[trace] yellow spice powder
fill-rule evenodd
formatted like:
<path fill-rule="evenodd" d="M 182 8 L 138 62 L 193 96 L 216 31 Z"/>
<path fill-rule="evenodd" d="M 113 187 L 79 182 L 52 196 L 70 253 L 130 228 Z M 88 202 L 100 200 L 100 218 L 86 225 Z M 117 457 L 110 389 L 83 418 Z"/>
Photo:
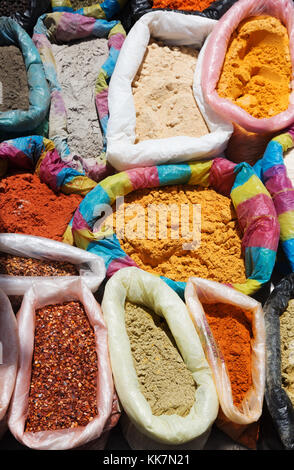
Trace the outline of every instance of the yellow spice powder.
<path fill-rule="evenodd" d="M 275 17 L 264 15 L 244 19 L 231 36 L 217 88 L 219 96 L 230 100 L 245 110 L 255 118 L 269 118 L 287 109 L 289 105 L 289 97 L 291 90 L 290 84 L 292 71 L 288 36 L 286 27 Z"/>
<path fill-rule="evenodd" d="M 241 248 L 242 236 L 238 223 L 237 217 L 230 199 L 210 189 L 186 185 L 174 185 L 162 188 L 137 190 L 127 195 L 118 212 L 114 212 L 112 223 L 122 248 L 136 263 L 140 268 L 154 274 L 161 275 L 177 281 L 186 281 L 191 276 L 196 276 L 224 283 L 242 283 L 246 281 L 245 266 Z M 194 230 L 193 208 L 196 204 L 201 205 L 201 243 L 197 249 L 183 249 L 183 245 L 189 241 L 187 235 Z M 166 214 L 167 227 L 166 234 L 162 229 L 165 225 L 162 211 L 157 219 L 151 218 L 150 207 L 161 205 L 174 208 Z M 182 225 L 181 221 L 181 204 L 190 209 L 185 227 L 185 216 Z M 124 214 L 123 232 L 119 212 Z M 177 222 L 174 218 L 176 211 L 180 215 Z M 135 230 L 127 230 L 128 225 Z M 109 225 L 109 218 L 104 222 Z"/>

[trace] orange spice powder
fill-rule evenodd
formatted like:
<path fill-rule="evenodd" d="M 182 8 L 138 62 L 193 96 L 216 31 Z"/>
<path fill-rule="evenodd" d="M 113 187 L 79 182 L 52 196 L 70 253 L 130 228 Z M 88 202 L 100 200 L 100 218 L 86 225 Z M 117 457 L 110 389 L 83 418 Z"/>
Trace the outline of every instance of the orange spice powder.
<path fill-rule="evenodd" d="M 154 0 L 153 3 L 153 7 L 151 8 L 164 8 L 162 9 L 168 8 L 176 10 L 200 11 L 202 11 L 207 8 L 209 7 L 209 5 L 214 1 L 212 0 Z"/>

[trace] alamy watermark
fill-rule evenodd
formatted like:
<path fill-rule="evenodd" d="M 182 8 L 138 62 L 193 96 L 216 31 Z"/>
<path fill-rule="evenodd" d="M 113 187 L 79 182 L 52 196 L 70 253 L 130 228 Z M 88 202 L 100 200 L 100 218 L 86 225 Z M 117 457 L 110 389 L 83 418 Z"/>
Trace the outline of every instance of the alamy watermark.
<path fill-rule="evenodd" d="M 139 203 L 132 203 L 125 205 L 123 196 L 116 198 L 115 208 L 107 204 L 99 204 L 95 207 L 93 216 L 97 219 L 93 229 L 94 233 L 100 233 L 102 237 L 114 232 L 119 240 L 137 240 L 142 239 L 157 240 L 170 239 L 175 240 L 179 239 L 183 240 L 182 247 L 183 250 L 194 250 L 200 247 L 201 241 L 201 204 L 150 204 L 146 207 Z M 114 226 L 113 210 L 115 210 L 116 221 Z"/>

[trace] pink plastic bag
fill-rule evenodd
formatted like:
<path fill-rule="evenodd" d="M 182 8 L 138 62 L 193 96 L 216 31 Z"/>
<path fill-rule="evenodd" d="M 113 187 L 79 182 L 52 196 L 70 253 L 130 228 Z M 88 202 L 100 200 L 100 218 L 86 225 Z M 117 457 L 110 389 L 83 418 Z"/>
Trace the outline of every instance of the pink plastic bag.
<path fill-rule="evenodd" d="M 47 285 L 40 290 L 35 287 L 31 287 L 24 296 L 22 304 L 17 316 L 17 322 L 20 345 L 19 356 L 19 364 L 14 391 L 8 417 L 8 425 L 11 432 L 19 442 L 31 448 L 37 449 L 60 450 L 82 447 L 99 450 L 105 447 L 109 430 L 115 425 L 119 417 L 119 411 L 114 388 L 108 352 L 107 330 L 101 310 L 92 293 L 83 281 L 79 279 L 68 281 L 48 281 Z M 28 432 L 24 431 L 25 426 L 31 376 L 35 323 L 35 310 L 51 304 L 67 302 L 78 299 L 83 305 L 88 316 L 90 323 L 94 330 L 98 360 L 97 395 L 97 403 L 98 415 L 84 427 L 79 427 L 52 431 Z"/>
<path fill-rule="evenodd" d="M 0 438 L 7 429 L 7 412 L 15 384 L 17 370 L 18 352 L 18 336 L 16 319 L 9 300 L 2 290 L 0 290 Z"/>
<path fill-rule="evenodd" d="M 252 116 L 240 107 L 228 100 L 219 96 L 216 89 L 222 68 L 228 45 L 231 35 L 243 19 L 253 16 L 265 14 L 277 17 L 286 26 L 289 37 L 289 43 L 292 66 L 292 79 L 293 81 L 294 58 L 294 6 L 292 0 L 238 0 L 218 22 L 208 39 L 203 65 L 201 83 L 203 93 L 206 100 L 213 110 L 221 116 L 251 132 L 262 133 L 279 131 L 287 127 L 293 122 L 294 110 L 294 90 L 290 95 L 290 102 L 287 110 L 270 118 L 259 119 Z"/>

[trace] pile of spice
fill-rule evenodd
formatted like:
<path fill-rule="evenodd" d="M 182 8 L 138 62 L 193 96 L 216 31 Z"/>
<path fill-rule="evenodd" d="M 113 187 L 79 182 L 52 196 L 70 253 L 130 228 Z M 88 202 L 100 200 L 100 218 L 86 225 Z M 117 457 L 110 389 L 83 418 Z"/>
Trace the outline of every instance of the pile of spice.
<path fill-rule="evenodd" d="M 29 110 L 29 90 L 26 70 L 22 54 L 19 48 L 13 45 L 9 46 L 0 46 L 0 112 L 5 112 L 11 110 L 15 110 L 19 109 L 24 110 Z"/>
<path fill-rule="evenodd" d="M 195 401 L 195 397 L 196 385 L 191 373 L 185 364 L 177 348 L 176 344 L 165 320 L 146 307 L 137 305 L 127 301 L 125 305 L 125 324 L 130 343 L 135 368 L 140 385 L 141 392 L 148 402 L 154 415 L 159 416 L 164 414 L 168 415 L 175 414 L 182 416 L 188 415 Z"/>
<path fill-rule="evenodd" d="M 193 92 L 193 81 L 196 64 L 199 51 L 195 48 L 183 46 L 179 47 L 173 46 L 166 46 L 161 42 L 151 40 L 146 50 L 145 56 L 132 84 L 132 89 L 136 112 L 136 138 L 135 143 L 148 139 L 164 138 L 185 135 L 193 137 L 199 137 L 210 132 L 198 108 Z"/>
<path fill-rule="evenodd" d="M 25 13 L 28 10 L 30 10 L 31 4 L 31 0 L 1 0 L 0 5 L 0 16 L 6 16 L 8 17 L 18 12 L 21 14 Z"/>
<path fill-rule="evenodd" d="M 70 0 L 70 2 L 75 11 L 82 8 L 91 6 L 95 4 L 102 3 L 103 3 L 103 0 Z"/>
<path fill-rule="evenodd" d="M 85 158 L 98 158 L 104 146 L 95 103 L 95 84 L 101 68 L 108 56 L 109 52 L 106 38 L 93 38 L 76 41 L 72 41 L 63 45 L 52 44 L 52 48 L 57 70 L 58 79 L 62 89 L 62 94 L 65 104 L 67 112 L 67 121 L 68 143 L 71 153 L 78 155 Z"/>
<path fill-rule="evenodd" d="M 94 333 L 82 304 L 78 300 L 61 304 L 47 306 L 36 311 L 35 336 L 30 389 L 28 403 L 28 411 L 26 420 L 25 431 L 37 432 L 39 431 L 72 428 L 79 426 L 85 426 L 98 414 L 97 405 L 97 381 L 98 367 Z"/>
<path fill-rule="evenodd" d="M 224 358 L 231 384 L 233 402 L 236 407 L 240 406 L 246 394 L 252 386 L 252 354 L 251 341 L 253 337 L 252 328 L 244 312 L 241 308 L 228 304 L 221 303 L 211 304 L 202 303 L 202 305 L 215 340 Z"/>
<path fill-rule="evenodd" d="M 61 276 L 78 275 L 79 273 L 75 265 L 68 262 L 54 261 L 41 260 L 33 258 L 29 258 L 1 253 L 0 256 L 0 274 L 3 274 L 13 276 Z"/>
<path fill-rule="evenodd" d="M 189 277 L 196 276 L 224 283 L 244 283 L 246 279 L 244 259 L 242 253 L 242 237 L 235 211 L 230 198 L 222 195 L 211 189 L 188 185 L 173 185 L 162 188 L 138 190 L 125 195 L 124 202 L 113 215 L 113 228 L 119 239 L 122 248 L 136 263 L 138 267 L 154 274 L 161 275 L 177 281 L 182 281 L 186 282 Z M 191 242 L 195 232 L 193 206 L 197 204 L 201 205 L 201 242 L 199 247 L 195 249 L 185 249 L 191 232 Z M 124 225 L 121 226 L 121 214 L 124 214 Z M 158 219 L 154 218 L 158 207 Z M 108 217 L 104 224 L 109 225 Z M 128 230 L 135 226 L 135 230 Z M 185 209 L 182 213 L 182 204 Z M 166 234 L 164 230 L 166 224 Z"/>
<path fill-rule="evenodd" d="M 153 7 L 151 8 L 158 8 L 179 10 L 198 11 L 202 11 L 209 7 L 211 3 L 215 0 L 153 0 Z"/>
<path fill-rule="evenodd" d="M 282 386 L 288 395 L 294 407 L 294 301 L 292 298 L 288 303 L 287 309 L 285 311 L 280 317 L 280 332 L 281 366 L 281 370 Z"/>
<path fill-rule="evenodd" d="M 63 235 L 74 213 L 82 199 L 80 195 L 73 194 L 67 195 L 62 193 L 56 194 L 44 183 L 42 183 L 36 174 L 26 173 L 22 173 L 7 176 L 0 181 L 0 232 L 13 233 L 21 233 L 45 237 L 59 241 L 62 241 Z"/>
<path fill-rule="evenodd" d="M 242 21 L 232 35 L 229 42 L 221 74 L 217 86 L 217 91 L 220 97 L 228 99 L 242 108 L 255 118 L 269 118 L 287 109 L 289 105 L 289 98 L 291 91 L 291 79 L 292 71 L 289 44 L 289 39 L 286 27 L 276 18 L 268 15 L 255 16 Z"/>

